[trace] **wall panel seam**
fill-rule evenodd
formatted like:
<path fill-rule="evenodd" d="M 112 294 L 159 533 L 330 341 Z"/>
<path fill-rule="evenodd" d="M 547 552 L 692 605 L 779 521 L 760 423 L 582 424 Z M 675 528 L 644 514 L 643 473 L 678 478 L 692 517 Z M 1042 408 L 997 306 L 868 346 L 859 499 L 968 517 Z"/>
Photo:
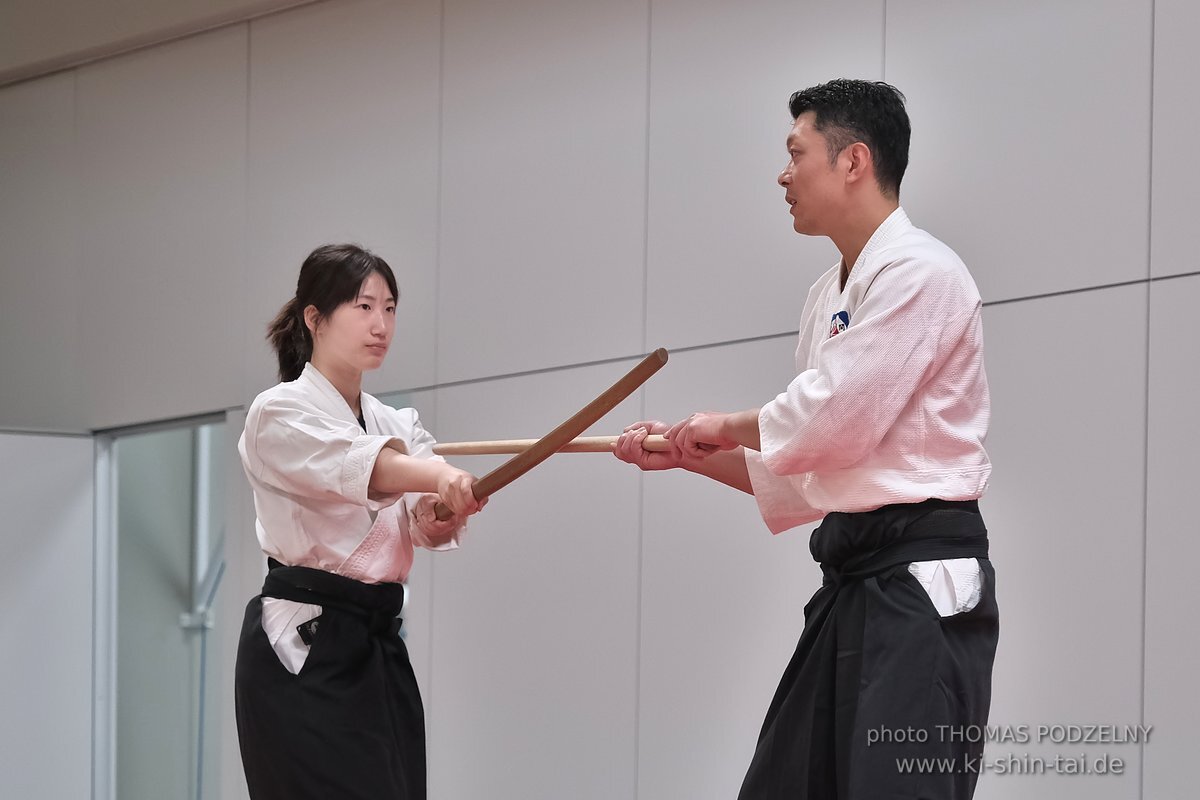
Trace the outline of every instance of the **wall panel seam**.
<path fill-rule="evenodd" d="M 645 124 L 643 184 L 643 250 L 641 334 L 642 350 L 648 349 L 649 281 L 649 248 L 650 226 L 652 106 L 653 78 L 653 22 L 654 0 L 647 0 L 646 8 L 645 91 Z M 640 798 L 641 705 L 643 576 L 644 562 L 644 475 L 639 470 L 636 508 L 637 518 L 636 579 L 634 648 L 633 770 L 632 768 L 633 800 Z M 644 386 L 639 393 L 639 419 L 645 419 L 646 392 Z"/>
<path fill-rule="evenodd" d="M 390 394 L 404 392 L 430 391 L 443 388 L 451 388 L 560 372 L 632 361 L 645 357 L 646 353 L 635 353 L 573 363 L 553 365 L 541 368 L 469 378 L 414 387 L 403 387 L 381 391 L 376 394 Z M 1034 295 L 982 302 L 984 308 L 1003 306 L 1030 301 L 1042 300 L 1113 289 L 1146 285 L 1162 281 L 1200 276 L 1200 270 L 1189 272 L 1058 291 Z M 785 331 L 671 348 L 671 354 L 680 354 L 785 338 L 795 337 L 798 332 L 794 329 Z"/>
<path fill-rule="evenodd" d="M 1140 724 L 1144 725 L 1146 717 L 1148 555 L 1149 521 L 1149 493 L 1151 388 L 1153 264 L 1154 196 L 1154 144 L 1156 0 L 1150 0 L 1150 37 L 1149 60 L 1150 78 L 1148 120 L 1149 124 L 1148 147 L 1147 191 L 1146 272 L 1148 280 L 1145 303 L 1144 423 L 1143 434 L 1143 487 L 1141 597 L 1141 655 L 1139 688 Z M 1143 743 L 1139 743 L 1139 800 L 1144 800 L 1146 776 L 1145 747 Z"/>

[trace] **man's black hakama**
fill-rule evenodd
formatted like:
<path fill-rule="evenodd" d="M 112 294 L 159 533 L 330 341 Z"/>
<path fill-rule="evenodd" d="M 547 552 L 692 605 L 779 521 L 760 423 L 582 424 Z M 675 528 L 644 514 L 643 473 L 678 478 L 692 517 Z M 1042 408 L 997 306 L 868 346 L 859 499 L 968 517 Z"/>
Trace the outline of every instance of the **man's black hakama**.
<path fill-rule="evenodd" d="M 984 745 L 978 727 L 986 726 L 993 663 L 999 631 L 994 572 L 989 560 L 987 534 L 976 502 L 933 501 L 887 506 L 867 513 L 828 513 L 811 537 L 810 550 L 822 567 L 825 582 L 806 606 L 804 630 L 767 713 L 756 749 L 738 800 L 967 800 L 974 792 Z M 922 586 L 908 571 L 908 563 L 969 557 L 980 558 L 983 575 L 982 598 L 972 610 L 942 618 Z"/>

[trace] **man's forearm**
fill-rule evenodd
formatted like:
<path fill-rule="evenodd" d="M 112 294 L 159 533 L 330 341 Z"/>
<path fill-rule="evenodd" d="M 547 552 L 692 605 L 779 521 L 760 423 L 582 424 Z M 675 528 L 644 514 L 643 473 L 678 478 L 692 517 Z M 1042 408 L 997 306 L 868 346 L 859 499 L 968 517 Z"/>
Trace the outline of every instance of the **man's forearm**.
<path fill-rule="evenodd" d="M 761 450 L 761 441 L 759 427 L 759 419 L 760 409 L 755 408 L 744 411 L 727 414 L 722 422 L 722 432 L 726 438 L 733 440 L 742 446 L 755 450 Z"/>
<path fill-rule="evenodd" d="M 718 452 L 702 459 L 683 457 L 679 466 L 687 470 L 713 479 L 749 494 L 754 494 L 746 465 L 744 451 L 741 447 L 731 450 Z"/>

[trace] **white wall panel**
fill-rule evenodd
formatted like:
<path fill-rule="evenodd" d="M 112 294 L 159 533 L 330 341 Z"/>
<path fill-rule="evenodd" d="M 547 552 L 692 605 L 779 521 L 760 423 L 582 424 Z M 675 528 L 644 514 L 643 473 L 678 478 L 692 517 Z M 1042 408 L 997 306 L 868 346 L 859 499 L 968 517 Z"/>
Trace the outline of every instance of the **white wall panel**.
<path fill-rule="evenodd" d="M 785 141 L 792 122 L 787 106 L 791 92 L 840 76 L 877 79 L 882 73 L 883 0 L 794 4 L 780 1 L 735 4 L 704 0 L 668 0 L 654 3 L 652 17 L 646 348 L 700 344 L 791 330 L 797 326 L 809 283 L 838 260 L 837 251 L 826 238 L 799 237 L 793 230 L 783 191 L 775 181 L 786 162 Z"/>
<path fill-rule="evenodd" d="M 439 3 L 434 0 L 400 3 L 377 0 L 326 2 L 251 23 L 247 312 L 244 324 L 248 399 L 275 381 L 276 361 L 263 335 L 268 321 L 293 294 L 302 259 L 318 244 L 347 241 L 357 243 L 384 256 L 396 274 L 401 293 L 395 342 L 384 367 L 368 379 L 368 389 L 391 390 L 434 383 L 437 222 Z"/>
<path fill-rule="evenodd" d="M 990 723 L 1003 726 L 1089 724 L 1138 724 L 1141 710 L 1146 331 L 1146 286 L 1133 286 L 995 306 L 985 309 L 987 366 L 992 398 L 992 424 L 987 444 L 994 468 L 990 489 L 981 503 L 996 568 L 1001 630 Z M 986 751 L 991 760 L 1026 754 L 1044 758 L 1112 755 L 1129 765 L 1124 776 L 989 775 L 982 778 L 977 796 L 983 800 L 1020 796 L 1027 799 L 1126 798 L 1136 795 L 1140 768 L 1139 748 L 1128 745 L 1031 744 L 996 743 Z"/>
<path fill-rule="evenodd" d="M 0 240 L 3 244 L 3 268 L 0 272 L 0 364 L 5 378 L 0 382 L 0 426 L 82 431 L 87 408 L 80 398 L 80 335 L 79 314 L 83 296 L 78 263 L 75 208 L 74 75 L 67 74 L 0 89 Z"/>
<path fill-rule="evenodd" d="M 0 5 L 0 82 L 19 79 L 217 26 L 313 0 L 58 0 L 48 3 L 37 0 L 10 0 Z"/>
<path fill-rule="evenodd" d="M 102 427 L 230 407 L 241 403 L 238 354 L 242 343 L 246 100 L 246 30 L 236 26 L 80 69 L 77 88 L 78 146 L 82 171 L 81 206 L 81 264 L 86 302 L 82 308 L 84 375 L 90 427 Z"/>
<path fill-rule="evenodd" d="M 703 800 L 735 797 L 750 761 L 766 710 L 803 627 L 803 607 L 822 579 L 807 549 L 812 525 L 772 536 L 762 521 L 752 497 L 699 476 L 673 471 L 644 476 L 639 753 L 639 797 L 649 800 L 684 798 Z M 781 338 L 677 354 L 646 390 L 645 417 L 673 422 L 696 410 L 739 410 L 768 402 L 794 377 L 794 338 Z"/>
<path fill-rule="evenodd" d="M 1200 671 L 1200 649 L 1196 634 L 1193 566 L 1200 560 L 1200 527 L 1192 498 L 1200 481 L 1196 455 L 1200 450 L 1200 425 L 1197 421 L 1194 399 L 1200 391 L 1200 323 L 1193 312 L 1200 300 L 1200 276 L 1155 282 L 1151 287 L 1149 428 L 1147 516 L 1145 722 L 1155 728 L 1145 752 L 1144 798 L 1183 800 L 1193 794 L 1192 762 L 1195 754 L 1195 722 L 1200 716 L 1200 695 L 1195 688 L 1195 677 Z"/>
<path fill-rule="evenodd" d="M 1004 299 L 1144 278 L 1147 274 L 1150 126 L 1151 2 L 1122 0 L 1069 0 L 1065 2 L 949 3 L 938 0 L 908 0 L 888 4 L 885 77 L 907 94 L 913 125 L 911 158 L 901 197 L 913 220 L 955 248 L 972 269 L 985 301 Z"/>
<path fill-rule="evenodd" d="M 0 665 L 0 782 L 7 797 L 91 797 L 92 769 L 93 445 L 91 439 L 0 434 L 0 509 L 4 509 L 0 537 L 6 556 L 0 567 L 0 639 L 6 643 Z"/>
<path fill-rule="evenodd" d="M 1200 54 L 1195 46 L 1194 33 L 1200 26 L 1200 6 L 1190 0 L 1154 0 L 1154 60 L 1152 242 L 1151 273 L 1156 276 L 1196 271 L 1200 266 L 1192 239 L 1196 209 L 1200 207 L 1200 169 L 1194 156 L 1194 144 L 1200 136 L 1200 109 L 1195 102 L 1196 92 L 1195 76 L 1200 70 Z"/>
<path fill-rule="evenodd" d="M 529 800 L 607 800 L 633 796 L 635 784 L 639 525 L 636 472 L 606 454 L 569 454 L 556 456 L 496 494 L 472 525 L 459 552 L 433 554 L 433 654 L 429 730 L 430 797 Z M 534 437 L 546 433 L 612 383 L 633 364 L 626 362 L 439 389 L 436 434 L 443 440 Z M 631 398 L 593 427 L 597 434 L 617 431 L 636 416 L 636 401 Z M 504 458 L 496 456 L 452 459 L 457 465 L 483 475 Z"/>
<path fill-rule="evenodd" d="M 448 0 L 445 4 L 439 313 L 439 380 L 447 381 L 627 355 L 641 351 L 645 207 L 648 0 L 494 3 L 483 0 Z"/>

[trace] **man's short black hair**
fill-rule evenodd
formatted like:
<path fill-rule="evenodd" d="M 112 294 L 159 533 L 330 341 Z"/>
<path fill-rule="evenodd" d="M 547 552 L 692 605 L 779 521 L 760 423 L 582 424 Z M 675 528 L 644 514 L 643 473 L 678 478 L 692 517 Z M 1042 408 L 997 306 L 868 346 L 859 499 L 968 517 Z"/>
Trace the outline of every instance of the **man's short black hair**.
<path fill-rule="evenodd" d="M 877 182 L 885 194 L 898 198 L 900 184 L 907 166 L 911 130 L 908 116 L 904 106 L 905 98 L 899 90 L 887 83 L 843 78 L 834 80 L 796 92 L 790 97 L 789 106 L 793 119 L 807 112 L 813 112 L 815 129 L 826 137 L 831 164 L 847 146 L 862 141 L 871 150 Z"/>

